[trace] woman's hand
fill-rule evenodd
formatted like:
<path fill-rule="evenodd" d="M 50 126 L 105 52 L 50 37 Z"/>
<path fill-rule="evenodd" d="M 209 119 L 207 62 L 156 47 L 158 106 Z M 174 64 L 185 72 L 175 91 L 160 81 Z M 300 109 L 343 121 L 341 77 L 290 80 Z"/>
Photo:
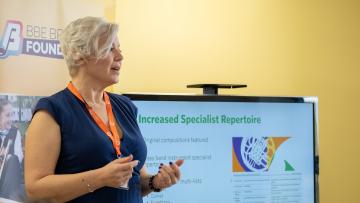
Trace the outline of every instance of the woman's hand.
<path fill-rule="evenodd" d="M 155 188 L 162 189 L 169 187 L 177 183 L 180 179 L 181 175 L 180 171 L 180 167 L 184 162 L 184 160 L 178 160 L 174 163 L 170 162 L 169 165 L 160 164 L 159 170 L 158 174 L 154 177 L 153 183 Z"/>
<path fill-rule="evenodd" d="M 138 165 L 139 161 L 137 160 L 133 160 L 133 156 L 131 155 L 123 158 L 119 158 L 109 163 L 102 168 L 102 172 L 105 186 L 111 187 L 118 188 L 122 186 L 127 183 L 132 176 L 133 168 Z"/>

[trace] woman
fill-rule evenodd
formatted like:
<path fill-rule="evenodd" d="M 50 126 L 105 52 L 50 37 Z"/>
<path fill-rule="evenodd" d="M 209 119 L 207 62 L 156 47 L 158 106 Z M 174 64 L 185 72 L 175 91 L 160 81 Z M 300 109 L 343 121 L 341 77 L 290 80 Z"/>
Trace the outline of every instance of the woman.
<path fill-rule="evenodd" d="M 63 54 L 69 69 L 71 81 L 65 89 L 49 97 L 40 100 L 35 109 L 33 118 L 28 130 L 25 143 L 25 185 L 29 198 L 35 200 L 48 200 L 56 202 L 127 202 L 135 203 L 142 202 L 142 197 L 154 191 L 158 191 L 176 184 L 180 177 L 180 169 L 183 159 L 167 165 L 160 164 L 158 175 L 150 175 L 146 172 L 145 163 L 147 151 L 145 143 L 136 121 L 137 109 L 129 99 L 123 96 L 104 92 L 105 88 L 118 82 L 120 68 L 123 57 L 120 50 L 117 36 L 118 26 L 95 17 L 85 17 L 72 22 L 63 30 L 60 42 Z"/>

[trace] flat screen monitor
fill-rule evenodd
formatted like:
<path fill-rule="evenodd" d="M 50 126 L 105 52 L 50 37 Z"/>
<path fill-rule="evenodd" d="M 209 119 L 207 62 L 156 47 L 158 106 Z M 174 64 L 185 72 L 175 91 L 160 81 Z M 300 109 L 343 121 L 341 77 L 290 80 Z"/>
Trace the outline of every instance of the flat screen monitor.
<path fill-rule="evenodd" d="M 148 149 L 146 166 L 149 173 L 157 173 L 160 163 L 168 163 L 180 159 L 186 160 L 181 168 L 181 180 L 174 186 L 160 193 L 152 193 L 144 198 L 144 203 L 236 203 L 288 202 L 297 203 L 307 203 L 316 202 L 317 192 L 316 174 L 317 170 L 316 157 L 316 131 L 317 127 L 316 110 L 317 103 L 314 99 L 310 100 L 302 97 L 265 97 L 221 96 L 149 95 L 127 94 L 138 108 L 137 119 Z"/>

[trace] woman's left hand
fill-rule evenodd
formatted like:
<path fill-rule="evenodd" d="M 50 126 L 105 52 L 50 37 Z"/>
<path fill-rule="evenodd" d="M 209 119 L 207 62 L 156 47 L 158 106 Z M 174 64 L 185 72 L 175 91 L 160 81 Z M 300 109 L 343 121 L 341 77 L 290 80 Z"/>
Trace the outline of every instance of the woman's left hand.
<path fill-rule="evenodd" d="M 180 171 L 180 167 L 184 162 L 184 160 L 180 160 L 182 159 L 175 161 L 175 163 L 170 162 L 169 165 L 160 164 L 162 165 L 160 165 L 158 174 L 154 177 L 153 183 L 155 188 L 162 189 L 169 187 L 177 183 L 180 179 L 181 175 Z"/>

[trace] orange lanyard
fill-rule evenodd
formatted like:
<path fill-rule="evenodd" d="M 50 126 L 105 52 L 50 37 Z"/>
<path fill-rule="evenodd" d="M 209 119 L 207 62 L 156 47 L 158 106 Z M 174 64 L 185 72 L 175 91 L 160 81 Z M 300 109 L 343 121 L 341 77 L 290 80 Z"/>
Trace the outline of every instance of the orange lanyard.
<path fill-rule="evenodd" d="M 93 109 L 89 106 L 75 87 L 71 82 L 67 85 L 67 87 L 71 93 L 84 103 L 87 109 L 92 117 L 96 123 L 105 134 L 109 137 L 112 142 L 113 146 L 116 151 L 118 157 L 121 156 L 120 147 L 120 137 L 115 124 L 115 118 L 113 113 L 112 108 L 108 94 L 104 91 L 104 100 L 106 105 L 106 109 L 109 122 L 110 130 L 107 126 L 100 118 Z"/>

